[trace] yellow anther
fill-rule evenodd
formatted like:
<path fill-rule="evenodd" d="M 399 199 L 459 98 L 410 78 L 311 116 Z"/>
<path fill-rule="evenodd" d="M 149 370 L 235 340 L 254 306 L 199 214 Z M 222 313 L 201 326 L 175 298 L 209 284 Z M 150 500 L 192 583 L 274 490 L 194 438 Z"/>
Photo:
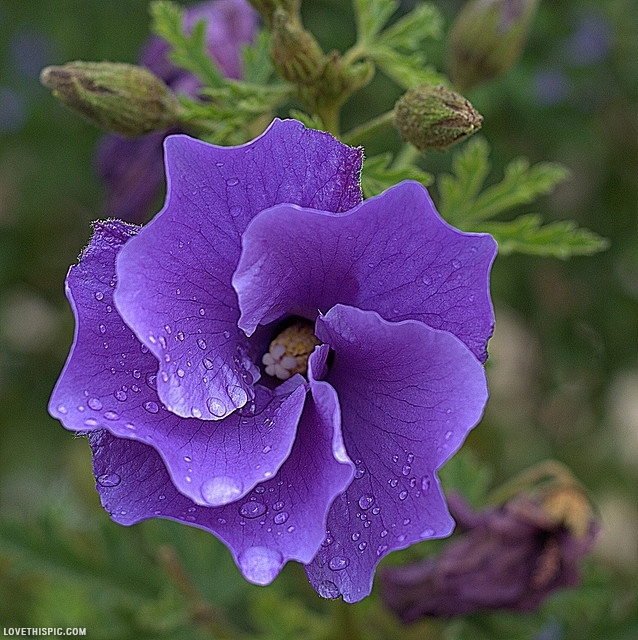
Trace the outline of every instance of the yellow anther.
<path fill-rule="evenodd" d="M 264 354 L 262 360 L 267 374 L 285 380 L 297 373 L 306 374 L 309 355 L 320 342 L 313 333 L 313 325 L 307 321 L 299 320 L 282 331 L 270 344 L 268 353 Z"/>

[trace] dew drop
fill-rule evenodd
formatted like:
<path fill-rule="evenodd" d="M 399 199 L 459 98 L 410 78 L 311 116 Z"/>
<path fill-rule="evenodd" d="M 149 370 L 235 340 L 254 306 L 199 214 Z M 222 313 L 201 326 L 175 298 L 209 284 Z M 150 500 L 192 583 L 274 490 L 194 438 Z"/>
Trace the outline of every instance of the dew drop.
<path fill-rule="evenodd" d="M 201 410 L 196 407 L 193 407 L 191 410 L 191 415 L 195 418 L 201 418 L 202 414 Z"/>
<path fill-rule="evenodd" d="M 459 260 L 455 259 L 452 262 L 452 266 L 454 269 L 458 269 L 461 267 L 461 263 Z"/>
<path fill-rule="evenodd" d="M 57 410 L 59 413 L 63 415 L 67 413 L 67 410 L 65 406 L 61 404 L 59 406 L 58 404 Z"/>
<path fill-rule="evenodd" d="M 229 186 L 236 186 L 238 183 L 239 185 L 239 180 L 235 177 L 234 177 L 226 180 L 226 184 Z"/>
<path fill-rule="evenodd" d="M 114 421 L 119 419 L 119 415 L 117 412 L 113 411 L 106 411 L 104 414 L 104 418 L 108 420 Z"/>
<path fill-rule="evenodd" d="M 236 217 L 241 214 L 242 210 L 242 207 L 238 206 L 234 206 L 230 208 L 230 213 L 232 217 Z"/>
<path fill-rule="evenodd" d="M 318 594 L 322 597 L 328 599 L 334 599 L 340 596 L 340 591 L 337 585 L 333 582 L 328 580 L 323 580 L 317 587 Z"/>
<path fill-rule="evenodd" d="M 84 424 L 85 426 L 90 427 L 96 427 L 98 424 L 97 420 L 90 418 L 86 419 L 85 418 Z"/>
<path fill-rule="evenodd" d="M 367 542 L 363 541 L 360 544 L 359 542 L 358 548 L 360 551 L 364 551 L 367 547 Z"/>
<path fill-rule="evenodd" d="M 146 382 L 149 387 L 153 390 L 157 390 L 157 375 L 155 374 L 148 374 L 146 377 Z"/>
<path fill-rule="evenodd" d="M 410 453 L 407 456 L 407 462 L 408 464 L 412 464 L 414 460 L 414 454 Z"/>
<path fill-rule="evenodd" d="M 380 532 L 380 536 L 381 538 L 385 538 L 388 534 L 388 531 L 385 529 Z"/>
<path fill-rule="evenodd" d="M 187 463 L 188 463 L 192 462 L 192 458 L 189 456 L 184 456 L 183 460 Z"/>
<path fill-rule="evenodd" d="M 452 431 L 447 431 L 444 436 L 445 440 L 450 440 L 453 434 Z"/>
<path fill-rule="evenodd" d="M 203 307 L 199 309 L 199 314 L 200 316 L 204 316 L 205 314 L 205 310 Z"/>
<path fill-rule="evenodd" d="M 359 479 L 363 477 L 365 474 L 365 468 L 361 466 L 355 469 L 354 476 L 355 479 Z"/>
<path fill-rule="evenodd" d="M 99 291 L 98 291 L 93 295 L 95 295 L 95 299 L 99 301 L 103 300 L 104 296 L 103 292 Z"/>
<path fill-rule="evenodd" d="M 208 370 L 212 370 L 214 368 L 214 364 L 212 360 L 209 358 L 204 358 L 202 361 L 203 366 Z"/>
<path fill-rule="evenodd" d="M 248 395 L 244 388 L 236 385 L 229 385 L 226 390 L 229 397 L 231 401 L 236 408 L 239 408 L 245 405 L 248 400 Z"/>
<path fill-rule="evenodd" d="M 200 489 L 202 497 L 206 503 L 212 506 L 220 506 L 234 501 L 243 493 L 243 484 L 237 479 L 226 476 L 219 476 L 211 479 L 204 482 Z"/>
<path fill-rule="evenodd" d="M 259 585 L 265 585 L 271 583 L 279 572 L 284 562 L 283 557 L 277 550 L 266 547 L 258 546 L 248 548 L 239 554 L 237 561 L 241 571 L 247 580 Z"/>
<path fill-rule="evenodd" d="M 403 466 L 402 470 L 402 474 L 405 476 L 409 475 L 411 471 L 411 466 L 406 464 L 406 465 Z"/>
<path fill-rule="evenodd" d="M 245 503 L 240 507 L 239 512 L 242 516 L 249 519 L 253 519 L 261 516 L 266 512 L 267 508 L 263 503 L 255 501 L 250 501 Z"/>
<path fill-rule="evenodd" d="M 366 510 L 370 508 L 374 503 L 375 499 L 373 495 L 369 494 L 364 494 L 359 498 L 358 502 L 359 506 L 362 510 Z"/>
<path fill-rule="evenodd" d="M 289 516 L 288 512 L 284 511 L 277 513 L 274 517 L 274 522 L 279 525 L 284 523 L 288 520 Z"/>
<path fill-rule="evenodd" d="M 408 491 L 404 490 L 399 493 L 399 500 L 402 501 L 406 499 L 408 495 Z"/>
<path fill-rule="evenodd" d="M 101 334 L 105 334 L 106 332 L 106 326 L 104 324 L 100 324 L 99 326 L 99 330 Z"/>
<path fill-rule="evenodd" d="M 381 545 L 379 545 L 376 552 L 377 556 L 381 556 L 382 555 L 387 551 L 388 547 L 387 545 L 383 544 Z"/>
<path fill-rule="evenodd" d="M 435 532 L 433 528 L 427 527 L 421 533 L 421 538 L 430 538 L 435 535 Z"/>
<path fill-rule="evenodd" d="M 97 398 L 96 397 L 92 397 L 87 401 L 87 405 L 92 409 L 98 411 L 102 409 L 103 405 L 101 401 Z"/>
<path fill-rule="evenodd" d="M 159 411 L 159 407 L 157 403 L 153 401 L 147 401 L 147 402 L 143 404 L 144 409 L 148 412 L 152 414 L 157 414 Z"/>
<path fill-rule="evenodd" d="M 114 393 L 115 398 L 119 401 L 124 403 L 127 399 L 127 393 L 123 390 L 120 389 Z"/>
<path fill-rule="evenodd" d="M 360 537 L 360 533 L 358 532 L 356 532 L 351 535 L 351 537 L 352 541 L 356 542 Z"/>
<path fill-rule="evenodd" d="M 431 483 L 430 476 L 426 475 L 422 477 L 421 482 L 421 487 L 423 491 L 428 491 L 430 487 Z"/>
<path fill-rule="evenodd" d="M 424 285 L 428 286 L 431 285 L 432 281 L 431 277 L 427 276 L 429 275 L 424 275 L 423 277 L 422 275 L 421 281 Z"/>
<path fill-rule="evenodd" d="M 272 449 L 273 448 L 269 445 L 267 445 L 262 449 L 262 453 L 266 454 L 270 452 Z"/>
<path fill-rule="evenodd" d="M 204 350 L 207 348 L 207 344 L 205 340 L 203 338 L 199 338 L 197 341 L 197 344 L 200 349 Z"/>
<path fill-rule="evenodd" d="M 132 371 L 132 375 L 135 379 L 139 379 L 141 376 L 141 372 L 138 370 L 134 370 Z"/>
<path fill-rule="evenodd" d="M 105 487 L 114 487 L 119 485 L 121 481 L 121 477 L 115 473 L 107 473 L 101 475 L 97 477 L 97 482 L 100 486 Z"/>
<path fill-rule="evenodd" d="M 212 397 L 207 400 L 207 406 L 211 414 L 216 417 L 223 417 L 226 413 L 226 407 L 220 399 L 216 397 Z"/>
<path fill-rule="evenodd" d="M 345 569 L 349 564 L 349 560 L 342 556 L 334 556 L 329 562 L 328 566 L 330 570 L 335 571 L 339 571 Z"/>

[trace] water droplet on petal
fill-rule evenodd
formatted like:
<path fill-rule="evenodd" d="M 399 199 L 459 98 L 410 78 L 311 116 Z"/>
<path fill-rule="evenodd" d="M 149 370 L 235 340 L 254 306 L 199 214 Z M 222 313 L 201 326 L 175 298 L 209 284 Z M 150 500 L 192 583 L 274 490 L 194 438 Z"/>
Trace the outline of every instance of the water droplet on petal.
<path fill-rule="evenodd" d="M 274 522 L 279 525 L 284 523 L 288 520 L 289 516 L 288 512 L 284 511 L 277 513 L 274 518 Z"/>
<path fill-rule="evenodd" d="M 461 267 L 461 263 L 459 260 L 455 259 L 452 262 L 452 266 L 454 269 L 458 269 Z"/>
<path fill-rule="evenodd" d="M 205 340 L 203 338 L 199 338 L 197 341 L 197 344 L 200 349 L 204 350 L 207 348 L 207 344 Z"/>
<path fill-rule="evenodd" d="M 146 411 L 152 414 L 155 414 L 159 412 L 159 407 L 157 403 L 153 401 L 149 401 L 143 404 L 143 406 Z"/>
<path fill-rule="evenodd" d="M 212 506 L 219 506 L 227 504 L 237 499 L 243 493 L 243 484 L 237 479 L 226 476 L 219 476 L 211 479 L 204 482 L 200 489 L 202 497 L 206 503 Z"/>
<path fill-rule="evenodd" d="M 377 556 L 381 556 L 382 555 L 387 551 L 388 547 L 387 545 L 383 544 L 378 546 L 376 553 L 377 553 Z"/>
<path fill-rule="evenodd" d="M 360 544 L 359 542 L 358 548 L 360 551 L 364 551 L 367 547 L 367 542 L 363 541 Z"/>
<path fill-rule="evenodd" d="M 104 296 L 103 292 L 99 291 L 98 291 L 93 295 L 95 295 L 95 299 L 99 301 L 103 300 Z"/>
<path fill-rule="evenodd" d="M 234 206 L 230 208 L 230 213 L 232 217 L 237 217 L 242 211 L 242 207 L 240 206 Z"/>
<path fill-rule="evenodd" d="M 246 391 L 242 387 L 235 385 L 228 385 L 227 390 L 228 396 L 235 407 L 239 408 L 245 405 L 248 400 L 248 395 Z"/>
<path fill-rule="evenodd" d="M 409 493 L 405 490 L 404 490 L 399 493 L 399 500 L 403 501 L 404 500 L 407 498 L 408 494 Z"/>
<path fill-rule="evenodd" d="M 204 358 L 202 361 L 203 366 L 208 370 L 212 370 L 214 368 L 214 364 L 212 360 L 209 358 Z"/>
<path fill-rule="evenodd" d="M 148 374 L 146 377 L 146 382 L 149 387 L 153 390 L 157 390 L 157 375 L 155 374 Z"/>
<path fill-rule="evenodd" d="M 127 395 L 125 391 L 120 389 L 113 394 L 118 401 L 123 402 L 127 400 Z"/>
<path fill-rule="evenodd" d="M 92 409 L 98 411 L 102 409 L 103 405 L 101 401 L 97 398 L 96 397 L 92 397 L 87 401 L 87 405 Z"/>
<path fill-rule="evenodd" d="M 435 535 L 435 532 L 433 528 L 427 527 L 421 533 L 421 538 L 430 538 Z"/>
<path fill-rule="evenodd" d="M 349 564 L 349 560 L 342 556 L 334 556 L 329 562 L 328 566 L 330 570 L 335 571 L 339 571 L 345 569 Z"/>
<path fill-rule="evenodd" d="M 250 547 L 239 554 L 237 561 L 238 565 L 244 576 L 249 581 L 259 585 L 266 585 L 273 581 L 279 572 L 284 562 L 283 557 L 277 550 L 266 547 L 258 546 Z"/>
<path fill-rule="evenodd" d="M 101 334 L 105 334 L 106 330 L 106 326 L 104 324 L 100 324 L 99 326 L 99 330 Z"/>
<path fill-rule="evenodd" d="M 108 420 L 114 421 L 119 419 L 119 415 L 117 412 L 113 411 L 106 411 L 104 414 L 104 418 Z"/>
<path fill-rule="evenodd" d="M 226 407 L 220 399 L 216 397 L 212 397 L 208 399 L 207 404 L 209 410 L 212 415 L 216 417 L 223 417 L 226 413 Z"/>
<path fill-rule="evenodd" d="M 240 507 L 239 512 L 243 517 L 251 519 L 256 518 L 262 515 L 266 512 L 267 508 L 264 504 L 256 501 L 250 501 L 245 503 Z"/>
<path fill-rule="evenodd" d="M 373 504 L 375 500 L 374 496 L 370 494 L 364 494 L 359 498 L 358 502 L 359 506 L 362 510 L 366 510 L 370 508 Z"/>
<path fill-rule="evenodd" d="M 426 475 L 422 477 L 421 482 L 421 487 L 423 491 L 428 491 L 430 487 L 431 483 L 430 476 Z"/>
<path fill-rule="evenodd" d="M 409 475 L 411 471 L 411 466 L 406 464 L 406 465 L 403 466 L 402 470 L 402 474 L 405 476 Z"/>
<path fill-rule="evenodd" d="M 96 478 L 98 484 L 103 487 L 114 487 L 120 484 L 121 478 L 118 474 L 114 473 L 107 473 L 99 476 Z"/>
<path fill-rule="evenodd" d="M 234 177 L 226 180 L 226 184 L 229 186 L 236 186 L 238 183 L 239 185 L 239 180 L 235 177 Z"/>
<path fill-rule="evenodd" d="M 318 594 L 322 597 L 328 599 L 335 599 L 340 595 L 340 591 L 337 585 L 333 582 L 328 580 L 323 580 L 317 587 Z"/>

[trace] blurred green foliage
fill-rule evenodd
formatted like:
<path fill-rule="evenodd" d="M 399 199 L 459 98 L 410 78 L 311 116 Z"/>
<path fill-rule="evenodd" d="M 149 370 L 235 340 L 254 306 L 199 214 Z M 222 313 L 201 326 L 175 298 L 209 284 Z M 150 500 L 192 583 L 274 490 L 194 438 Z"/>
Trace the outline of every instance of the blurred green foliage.
<path fill-rule="evenodd" d="M 467 94 L 485 119 L 482 134 L 490 142 L 492 170 L 485 183 L 496 186 L 513 158 L 527 157 L 531 166 L 548 161 L 566 166 L 571 176 L 528 210 L 523 203 L 514 213 L 541 213 L 545 222 L 573 220 L 610 240 L 607 252 L 566 261 L 528 256 L 499 256 L 492 272 L 497 324 L 488 370 L 493 396 L 483 423 L 470 435 L 465 454 L 443 475 L 447 486 L 463 489 L 477 505 L 487 489 L 539 460 L 552 456 L 568 464 L 600 505 L 604 535 L 587 568 L 582 589 L 555 594 L 536 614 L 483 614 L 449 622 L 425 621 L 405 628 L 382 607 L 376 593 L 354 607 L 321 600 L 308 585 L 301 567 L 289 565 L 270 588 L 257 588 L 244 582 L 226 550 L 210 535 L 171 522 L 152 521 L 127 529 L 111 523 L 93 491 L 88 443 L 67 433 L 46 414 L 46 404 L 71 342 L 74 324 L 63 294 L 64 275 L 90 237 L 90 221 L 102 216 L 103 191 L 93 172 L 93 149 L 102 134 L 58 105 L 38 81 L 40 67 L 78 59 L 134 62 L 149 27 L 146 0 L 57 0 L 54 11 L 48 0 L 0 0 L 0 623 L 4 626 L 86 626 L 89 638 L 287 638 L 595 639 L 627 640 L 638 636 L 638 433 L 638 50 L 638 6 L 634 0 L 542 2 L 523 58 L 510 73 Z M 356 41 L 355 19 L 349 0 L 315 0 L 303 3 L 304 20 L 326 50 L 344 50 Z M 345 105 L 343 130 L 390 109 L 403 90 L 382 74 Z M 421 161 L 421 179 L 454 171 L 451 154 L 433 153 Z M 398 150 L 398 137 L 391 132 L 378 136 L 365 152 L 369 158 Z M 413 559 L 435 551 L 439 543 L 425 543 L 389 558 L 390 563 Z M 443 71 L 444 45 L 433 40 L 425 42 L 427 62 Z M 445 17 L 444 32 L 462 3 L 457 0 L 435 2 Z M 442 202 L 444 186 L 435 183 L 431 188 L 435 201 Z M 404 1 L 401 12 L 416 3 Z"/>

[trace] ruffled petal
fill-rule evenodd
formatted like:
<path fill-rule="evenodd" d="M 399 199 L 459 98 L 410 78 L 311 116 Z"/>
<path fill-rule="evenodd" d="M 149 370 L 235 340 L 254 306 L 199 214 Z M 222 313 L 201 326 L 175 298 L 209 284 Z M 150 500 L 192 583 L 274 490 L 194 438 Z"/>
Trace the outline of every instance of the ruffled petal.
<path fill-rule="evenodd" d="M 212 532 L 227 545 L 246 579 L 257 584 L 269 584 L 287 561 L 291 559 L 307 563 L 315 556 L 325 535 L 327 513 L 335 497 L 343 492 L 352 479 L 353 466 L 345 454 L 340 431 L 339 407 L 336 394 L 329 384 L 313 379 L 312 366 L 320 368 L 327 352 L 325 348 L 311 356 L 310 382 L 313 400 L 306 403 L 299 426 L 299 434 L 290 456 L 273 479 L 258 485 L 251 493 L 240 500 L 222 507 L 204 507 L 197 505 L 176 490 L 162 461 L 153 448 L 138 442 L 116 438 L 106 431 L 97 431 L 89 434 L 94 455 L 94 470 L 103 506 L 117 523 L 129 525 L 151 517 L 162 517 L 187 523 Z"/>
<path fill-rule="evenodd" d="M 362 151 L 346 147 L 327 134 L 309 130 L 296 121 L 275 121 L 259 139 L 240 147 L 217 147 L 182 135 L 165 139 L 168 192 L 164 209 L 127 244 L 118 257 L 115 302 L 122 317 L 159 361 L 158 394 L 169 410 L 181 416 L 220 420 L 250 400 L 259 371 L 251 363 L 257 355 L 238 326 L 239 310 L 231 279 L 239 259 L 241 235 L 252 218 L 259 212 L 283 201 L 339 213 L 360 202 L 358 175 Z"/>
<path fill-rule="evenodd" d="M 334 350 L 334 357 L 326 381 L 337 390 L 341 407 L 346 450 L 356 466 L 355 478 L 343 496 L 336 500 L 328 517 L 328 535 L 315 559 L 307 568 L 310 581 L 320 594 L 326 597 L 342 596 L 348 602 L 358 601 L 370 592 L 375 566 L 384 555 L 424 539 L 447 536 L 453 527 L 435 472 L 458 448 L 481 416 L 487 399 L 487 388 L 483 367 L 467 347 L 452 334 L 436 330 L 416 321 L 388 322 L 373 312 L 338 305 L 317 320 L 315 335 Z"/>
<path fill-rule="evenodd" d="M 116 221 L 95 224 L 95 234 L 77 266 L 72 267 L 67 278 L 67 294 L 76 318 L 76 337 L 67 362 L 51 397 L 49 410 L 66 428 L 80 432 L 104 429 L 121 438 L 135 439 L 151 445 L 160 453 L 177 489 L 196 503 L 218 505 L 236 500 L 250 491 L 257 483 L 273 476 L 288 456 L 292 448 L 306 393 L 305 385 L 301 376 L 294 377 L 273 391 L 257 385 L 255 400 L 220 423 L 182 418 L 167 411 L 157 396 L 157 361 L 139 341 L 113 308 L 113 286 L 115 282 L 115 259 L 122 246 L 137 232 L 137 227 Z"/>
<path fill-rule="evenodd" d="M 325 312 L 338 303 L 378 312 L 385 319 L 395 321 L 412 319 L 454 334 L 469 347 L 482 362 L 486 359 L 486 344 L 492 332 L 494 319 L 489 293 L 489 272 L 496 253 L 496 243 L 489 235 L 464 233 L 452 228 L 439 217 L 425 189 L 419 183 L 405 182 L 341 215 L 284 205 L 277 206 L 256 216 L 242 237 L 242 253 L 233 280 L 242 313 L 238 324 L 249 334 L 260 324 L 266 324 L 291 313 L 314 320 L 318 310 Z"/>

